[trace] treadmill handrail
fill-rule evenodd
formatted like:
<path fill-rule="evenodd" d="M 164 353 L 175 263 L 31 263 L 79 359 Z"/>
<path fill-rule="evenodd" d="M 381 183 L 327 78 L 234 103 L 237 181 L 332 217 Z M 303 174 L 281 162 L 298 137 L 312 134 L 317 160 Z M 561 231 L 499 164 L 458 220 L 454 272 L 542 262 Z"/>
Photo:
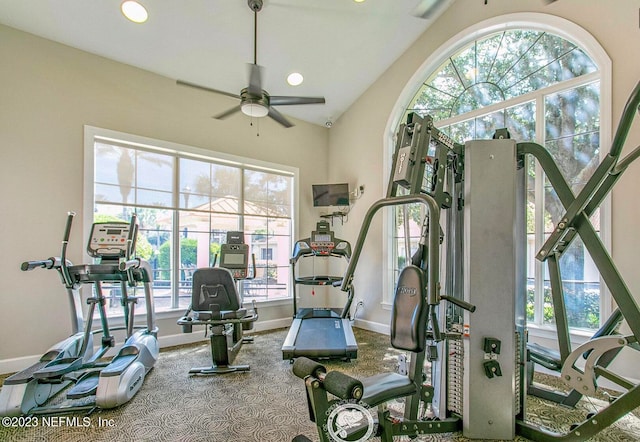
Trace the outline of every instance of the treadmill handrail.
<path fill-rule="evenodd" d="M 387 197 L 374 202 L 365 215 L 359 235 L 353 250 L 352 255 L 345 273 L 341 287 L 342 292 L 350 290 L 355 271 L 370 225 L 375 214 L 383 207 L 403 205 L 413 203 L 420 203 L 425 205 L 428 209 L 429 221 L 429 231 L 428 238 L 429 250 L 427 292 L 427 300 L 429 305 L 438 305 L 440 297 L 439 294 L 439 272 L 440 248 L 439 237 L 440 227 L 439 223 L 440 215 L 440 208 L 438 203 L 432 196 L 425 194 L 410 195 Z"/>

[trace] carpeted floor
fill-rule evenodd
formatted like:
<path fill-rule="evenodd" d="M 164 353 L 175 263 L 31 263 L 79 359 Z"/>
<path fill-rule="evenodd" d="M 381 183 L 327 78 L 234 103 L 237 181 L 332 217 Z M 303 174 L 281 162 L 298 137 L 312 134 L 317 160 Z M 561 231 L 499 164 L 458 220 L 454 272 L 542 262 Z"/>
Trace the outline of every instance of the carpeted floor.
<path fill-rule="evenodd" d="M 255 343 L 244 345 L 235 363 L 249 363 L 252 371 L 218 376 L 189 376 L 188 371 L 190 367 L 210 365 L 210 350 L 207 342 L 200 344 L 163 351 L 154 369 L 149 373 L 141 390 L 129 403 L 116 409 L 96 412 L 87 417 L 81 414 L 67 414 L 50 421 L 39 418 L 38 426 L 29 428 L 7 428 L 0 425 L 0 441 L 57 442 L 118 441 L 142 441 L 285 442 L 302 433 L 314 440 L 318 440 L 315 427 L 309 420 L 303 382 L 292 374 L 290 361 L 283 361 L 280 349 L 286 335 L 286 329 L 256 335 Z M 358 359 L 351 362 L 332 362 L 326 364 L 329 369 L 340 369 L 359 378 L 395 368 L 396 351 L 389 348 L 387 336 L 355 329 L 359 346 Z M 529 415 L 538 422 L 566 430 L 571 423 L 581 419 L 598 404 L 582 401 L 577 410 L 563 409 L 532 399 L 529 403 Z M 631 414 L 597 436 L 593 441 L 640 441 L 640 418 Z M 422 437 L 416 440 L 461 441 L 467 440 L 458 433 Z"/>

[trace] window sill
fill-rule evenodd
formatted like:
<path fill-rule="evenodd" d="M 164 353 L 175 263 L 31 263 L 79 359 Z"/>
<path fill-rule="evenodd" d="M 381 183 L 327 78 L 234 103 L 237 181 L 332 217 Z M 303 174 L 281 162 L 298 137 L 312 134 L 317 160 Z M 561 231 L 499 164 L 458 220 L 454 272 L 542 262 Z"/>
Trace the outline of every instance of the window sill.
<path fill-rule="evenodd" d="M 184 307 L 179 309 L 175 309 L 159 311 L 156 311 L 154 315 L 156 320 L 176 319 L 182 316 L 186 310 Z M 256 301 L 256 308 L 265 308 L 285 306 L 290 306 L 292 303 L 292 298 L 284 298 L 282 299 L 267 300 L 261 301 Z M 122 315 L 116 316 L 111 315 L 108 319 L 111 321 L 110 326 L 120 326 L 124 325 L 124 318 Z M 243 307 L 247 308 L 251 308 L 252 304 L 248 302 L 243 303 Z M 142 312 L 140 313 L 136 313 L 136 318 L 143 317 L 146 313 Z M 100 320 L 96 316 L 93 321 Z"/>
<path fill-rule="evenodd" d="M 557 334 L 555 326 L 549 325 L 527 324 L 527 327 L 529 338 L 552 340 L 557 342 Z M 595 331 L 575 329 L 570 329 L 570 339 L 573 346 L 581 345 L 591 339 L 591 337 Z M 388 302 L 382 302 L 381 305 L 382 310 L 391 311 L 392 307 L 392 304 Z"/>
<path fill-rule="evenodd" d="M 549 325 L 527 324 L 527 327 L 529 338 L 537 338 L 557 341 L 557 336 L 556 327 Z M 570 329 L 570 338 L 573 346 L 580 345 L 588 341 L 595 331 Z"/>

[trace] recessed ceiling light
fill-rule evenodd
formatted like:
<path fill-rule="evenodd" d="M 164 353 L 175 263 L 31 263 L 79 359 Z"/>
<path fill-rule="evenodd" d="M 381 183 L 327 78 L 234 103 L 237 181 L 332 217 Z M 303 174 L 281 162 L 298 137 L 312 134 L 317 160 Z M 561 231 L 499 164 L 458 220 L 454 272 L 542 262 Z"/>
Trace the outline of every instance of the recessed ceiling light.
<path fill-rule="evenodd" d="M 126 0 L 121 5 L 121 10 L 125 17 L 131 21 L 137 23 L 144 23 L 148 19 L 148 15 L 147 11 L 144 6 L 136 1 L 130 0 Z"/>
<path fill-rule="evenodd" d="M 289 74 L 287 78 L 287 81 L 289 85 L 295 86 L 299 85 L 303 82 L 304 78 L 301 74 L 297 72 L 292 72 L 294 73 Z"/>
<path fill-rule="evenodd" d="M 353 0 L 357 3 L 360 3 L 366 1 L 364 0 Z"/>

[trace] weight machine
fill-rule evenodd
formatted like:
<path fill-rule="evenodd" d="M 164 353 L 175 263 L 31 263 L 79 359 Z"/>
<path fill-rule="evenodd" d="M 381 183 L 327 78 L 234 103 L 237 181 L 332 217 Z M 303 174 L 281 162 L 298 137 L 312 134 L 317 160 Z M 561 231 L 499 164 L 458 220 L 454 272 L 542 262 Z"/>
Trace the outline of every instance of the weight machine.
<path fill-rule="evenodd" d="M 588 219 L 631 163 L 640 156 L 640 146 L 623 159 L 619 158 L 640 101 L 640 86 L 638 82 L 625 108 L 609 153 L 577 196 L 573 194 L 547 149 L 534 143 L 515 143 L 504 129 L 495 133 L 494 139 L 455 143 L 435 127 L 431 118 L 410 114 L 398 133 L 387 196 L 373 204 L 366 215 L 341 287 L 344 291 L 351 283 L 371 221 L 380 208 L 418 203 L 427 208 L 420 244 L 398 279 L 391 315 L 390 335 L 392 347 L 409 352 L 409 364 L 399 361 L 404 373 L 383 373 L 360 381 L 337 371 L 327 373 L 324 367 L 303 357 L 295 361 L 294 373 L 305 380 L 310 416 L 322 441 L 366 440 L 375 428 L 382 441 L 393 441 L 394 437 L 458 431 L 470 439 L 512 440 L 517 434 L 536 441 L 583 441 L 606 428 L 640 405 L 640 385 L 609 368 L 622 348 L 640 350 L 640 309 Z M 525 155 L 537 158 L 566 211 L 550 237 L 538 253 L 536 258 L 548 264 L 559 340 L 557 352 L 527 343 L 525 251 Z M 558 260 L 576 236 L 580 236 L 618 307 L 592 339 L 576 348 L 571 349 Z M 601 377 L 619 386 L 623 392 L 605 408 L 586 416 L 561 434 L 526 421 L 526 392 L 567 405 L 575 405 L 582 395 L 594 395 Z M 561 379 L 573 389 L 568 395 L 553 394 L 531 386 L 534 362 L 561 370 Z M 356 410 L 362 417 L 361 422 L 344 425 L 339 413 L 348 413 L 352 419 Z M 389 409 L 389 401 L 402 399 L 405 407 L 401 416 Z M 377 424 L 367 418 L 369 407 L 377 407 Z M 625 320 L 632 332 L 621 336 L 618 325 Z M 355 409 L 353 404 L 362 404 L 368 408 Z M 293 441 L 309 440 L 299 435 Z"/>
<path fill-rule="evenodd" d="M 87 248 L 88 253 L 97 263 L 74 265 L 66 259 L 66 250 L 75 213 L 69 213 L 63 238 L 61 255 L 44 260 L 23 262 L 21 269 L 26 272 L 37 268 L 56 269 L 67 291 L 71 312 L 72 336 L 54 345 L 33 365 L 7 378 L 0 391 L 0 415 L 9 416 L 58 413 L 72 411 L 114 408 L 131 400 L 141 387 L 146 375 L 153 367 L 158 357 L 157 328 L 154 324 L 154 308 L 152 290 L 152 270 L 147 262 L 134 257 L 138 227 L 135 213 L 129 222 L 93 223 Z M 110 327 L 105 308 L 106 299 L 102 287 L 103 282 L 119 283 L 125 324 L 119 327 Z M 128 289 L 138 285 L 143 284 L 146 307 L 146 325 L 134 326 L 134 309 L 138 298 L 128 295 Z M 126 340 L 116 355 L 108 362 L 102 361 L 108 351 L 115 346 L 115 338 L 111 333 L 116 330 L 126 330 Z M 93 294 L 86 299 L 89 307 L 85 320 L 83 317 L 79 290 L 82 285 L 93 286 Z M 94 353 L 93 334 L 102 334 L 100 348 Z M 93 315 L 97 307 L 101 327 L 93 331 Z M 53 399 L 66 390 L 66 399 L 54 404 Z"/>

